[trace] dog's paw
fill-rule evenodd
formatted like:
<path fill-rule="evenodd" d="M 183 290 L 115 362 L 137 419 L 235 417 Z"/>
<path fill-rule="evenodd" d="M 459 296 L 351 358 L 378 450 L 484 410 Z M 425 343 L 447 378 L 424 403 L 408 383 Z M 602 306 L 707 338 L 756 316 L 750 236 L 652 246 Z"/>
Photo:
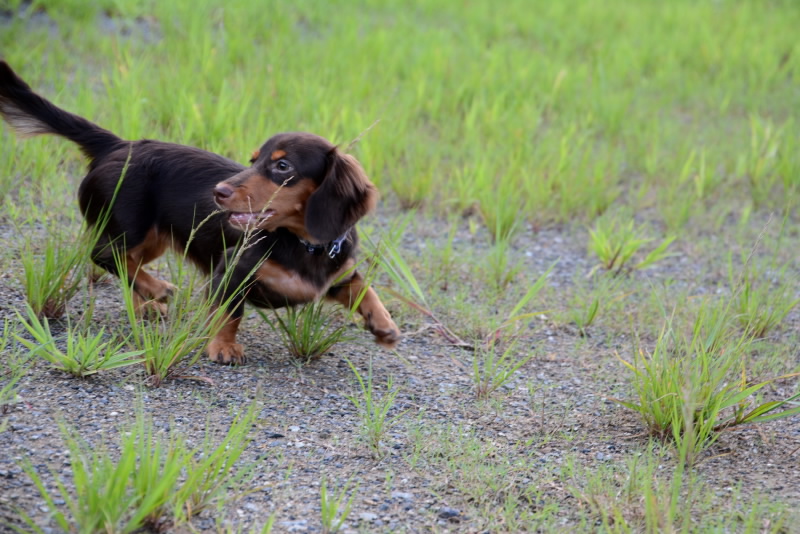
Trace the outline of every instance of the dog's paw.
<path fill-rule="evenodd" d="M 159 302 L 166 302 L 174 295 L 178 288 L 173 284 L 162 280 L 158 280 L 158 287 L 154 287 L 152 298 Z"/>
<path fill-rule="evenodd" d="M 155 319 L 160 318 L 165 318 L 168 314 L 168 306 L 165 302 L 144 298 L 136 292 L 133 293 L 135 311 L 138 315 L 147 318 Z"/>
<path fill-rule="evenodd" d="M 208 344 L 207 352 L 211 361 L 225 365 L 243 365 L 246 361 L 244 354 L 244 350 L 242 344 L 222 341 L 215 339 Z"/>
<path fill-rule="evenodd" d="M 391 318 L 388 312 L 382 309 L 383 313 L 374 314 L 370 314 L 366 324 L 367 328 L 375 337 L 375 342 L 383 347 L 391 349 L 395 347 L 401 338 L 401 334 L 399 329 Z"/>

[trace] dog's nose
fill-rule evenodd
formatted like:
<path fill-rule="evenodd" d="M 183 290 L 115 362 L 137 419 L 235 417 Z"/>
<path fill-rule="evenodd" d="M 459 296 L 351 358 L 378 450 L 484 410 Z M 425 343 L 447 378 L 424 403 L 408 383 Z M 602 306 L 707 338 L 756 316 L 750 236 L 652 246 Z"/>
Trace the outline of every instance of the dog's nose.
<path fill-rule="evenodd" d="M 215 199 L 218 203 L 227 199 L 231 197 L 234 193 L 234 189 L 225 183 L 221 183 L 216 185 L 214 192 Z"/>

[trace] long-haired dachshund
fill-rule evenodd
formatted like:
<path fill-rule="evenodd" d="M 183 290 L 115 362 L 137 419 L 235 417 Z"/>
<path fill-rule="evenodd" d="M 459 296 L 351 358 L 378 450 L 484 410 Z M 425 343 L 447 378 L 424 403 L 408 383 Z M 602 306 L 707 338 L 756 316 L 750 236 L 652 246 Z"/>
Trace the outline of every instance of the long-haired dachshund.
<path fill-rule="evenodd" d="M 325 139 L 308 133 L 286 133 L 273 136 L 256 152 L 248 168 L 226 158 L 197 148 L 152 140 L 127 141 L 81 117 L 60 109 L 34 92 L 4 61 L 0 61 L 0 114 L 19 135 L 56 134 L 75 142 L 89 159 L 88 171 L 79 188 L 79 207 L 88 224 L 102 231 L 92 254 L 93 263 L 118 276 L 118 258 L 124 258 L 128 278 L 139 307 L 150 306 L 162 312 L 174 286 L 147 273 L 141 267 L 159 257 L 170 247 L 185 253 L 200 270 L 213 274 L 219 302 L 227 302 L 222 328 L 207 348 L 212 361 L 237 365 L 244 362 L 243 348 L 235 340 L 245 300 L 257 306 L 274 308 L 308 302 L 324 296 L 348 306 L 363 294 L 358 310 L 379 344 L 390 347 L 399 341 L 400 332 L 373 289 L 366 288 L 362 277 L 353 267 L 357 241 L 355 224 L 375 206 L 378 193 L 355 158 L 343 153 Z M 249 247 L 238 251 L 244 229 L 256 230 Z M 224 269 L 234 270 L 227 277 Z"/>

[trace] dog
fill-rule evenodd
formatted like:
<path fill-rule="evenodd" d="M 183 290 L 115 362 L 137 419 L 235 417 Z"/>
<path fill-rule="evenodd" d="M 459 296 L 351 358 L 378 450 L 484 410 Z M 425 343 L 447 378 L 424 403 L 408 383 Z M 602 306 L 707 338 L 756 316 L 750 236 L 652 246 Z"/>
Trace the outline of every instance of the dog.
<path fill-rule="evenodd" d="M 149 139 L 128 142 L 84 118 L 65 111 L 34 92 L 4 61 L 0 61 L 0 114 L 19 135 L 56 134 L 75 142 L 89 159 L 88 171 L 78 189 L 79 207 L 89 227 L 99 229 L 99 238 L 90 255 L 94 264 L 119 277 L 118 258 L 122 258 L 138 309 L 164 313 L 175 286 L 146 272 L 142 267 L 162 255 L 169 247 L 184 253 L 202 272 L 211 275 L 217 306 L 226 305 L 219 330 L 206 349 L 211 360 L 223 364 L 245 363 L 243 347 L 235 341 L 245 300 L 256 306 L 274 308 L 305 303 L 323 297 L 349 306 L 361 296 L 358 310 L 377 343 L 388 348 L 397 345 L 401 333 L 373 289 L 368 287 L 354 265 L 358 240 L 355 224 L 376 206 L 378 194 L 357 160 L 321 137 L 307 133 L 276 134 L 254 153 L 249 167 L 202 149 Z M 249 245 L 239 250 L 245 230 L 249 232 Z"/>

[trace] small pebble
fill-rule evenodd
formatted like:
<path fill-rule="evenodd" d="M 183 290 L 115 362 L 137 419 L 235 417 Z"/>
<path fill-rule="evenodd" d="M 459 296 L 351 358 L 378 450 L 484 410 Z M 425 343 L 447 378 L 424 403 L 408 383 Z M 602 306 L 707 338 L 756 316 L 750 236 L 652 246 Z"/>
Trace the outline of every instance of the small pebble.
<path fill-rule="evenodd" d="M 438 517 L 442 519 L 451 520 L 457 519 L 461 516 L 461 512 L 455 508 L 447 507 L 442 507 L 438 513 Z"/>

